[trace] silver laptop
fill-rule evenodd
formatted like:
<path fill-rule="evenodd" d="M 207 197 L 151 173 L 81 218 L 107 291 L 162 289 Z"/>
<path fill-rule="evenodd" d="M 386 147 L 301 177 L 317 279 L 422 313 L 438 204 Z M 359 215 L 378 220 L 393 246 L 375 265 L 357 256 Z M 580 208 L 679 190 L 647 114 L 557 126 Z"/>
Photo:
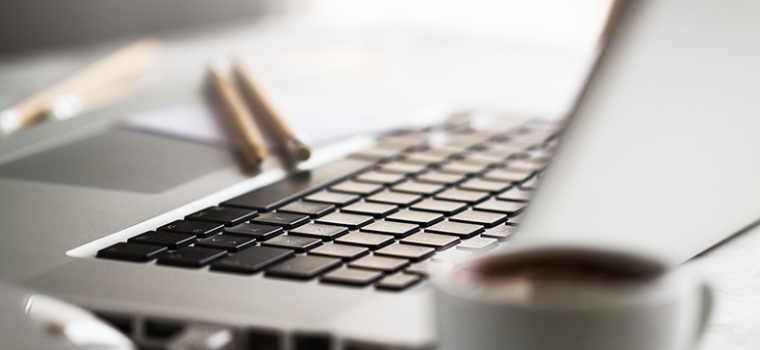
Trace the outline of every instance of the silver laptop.
<path fill-rule="evenodd" d="M 472 128 L 465 116 L 457 116 L 433 128 L 384 137 L 369 149 L 358 150 L 363 141 L 355 140 L 321 150 L 299 170 L 287 175 L 273 159 L 257 175 L 241 171 L 228 151 L 116 128 L 104 113 L 39 127 L 2 142 L 0 172 L 0 232 L 0 276 L 94 310 L 146 347 L 162 347 L 177 333 L 203 323 L 232 328 L 242 349 L 342 349 L 431 348 L 436 341 L 426 268 L 449 263 L 483 251 L 535 244 L 594 245 L 656 254 L 677 265 L 751 225 L 760 217 L 760 160 L 752 156 L 759 146 L 760 78 L 759 4 L 747 2 L 732 5 L 675 0 L 627 3 L 559 147 L 557 124 L 509 119 L 487 129 Z M 540 181 L 542 187 L 527 211 L 526 204 Z M 547 161 L 556 148 L 558 152 L 548 169 Z M 510 238 L 525 215 L 524 227 Z"/>

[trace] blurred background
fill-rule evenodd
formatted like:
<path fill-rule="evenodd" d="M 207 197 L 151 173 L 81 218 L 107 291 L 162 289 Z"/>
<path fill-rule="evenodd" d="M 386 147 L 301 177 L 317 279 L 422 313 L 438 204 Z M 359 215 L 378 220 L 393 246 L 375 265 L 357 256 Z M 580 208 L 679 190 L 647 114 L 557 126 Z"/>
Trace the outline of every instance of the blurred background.
<path fill-rule="evenodd" d="M 610 9 L 611 0 L 560 1 L 434 0 L 294 0 L 290 1 L 204 0 L 144 0 L 122 1 L 86 0 L 4 0 L 0 5 L 0 110 L 109 52 L 143 35 L 158 37 L 164 47 L 161 63 L 138 98 L 131 101 L 131 109 L 140 110 L 198 102 L 198 86 L 210 61 L 219 55 L 240 54 L 251 61 L 277 99 L 307 101 L 358 115 L 404 116 L 437 108 L 493 108 L 517 114 L 559 119 L 569 111 L 598 52 L 599 37 Z"/>

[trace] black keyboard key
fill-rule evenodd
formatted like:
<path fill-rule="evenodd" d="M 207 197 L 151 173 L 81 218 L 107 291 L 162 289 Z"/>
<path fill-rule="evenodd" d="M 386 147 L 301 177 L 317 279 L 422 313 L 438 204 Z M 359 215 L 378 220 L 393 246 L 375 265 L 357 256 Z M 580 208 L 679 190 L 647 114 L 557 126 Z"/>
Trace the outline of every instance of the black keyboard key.
<path fill-rule="evenodd" d="M 484 237 L 494 238 L 500 240 L 504 240 L 511 237 L 517 230 L 517 226 L 504 225 L 500 225 L 495 227 L 487 229 L 482 235 Z"/>
<path fill-rule="evenodd" d="M 376 251 L 374 255 L 406 259 L 417 261 L 425 259 L 433 255 L 435 252 L 435 248 L 403 244 L 392 244 Z"/>
<path fill-rule="evenodd" d="M 397 211 L 398 211 L 398 207 L 394 205 L 376 203 L 364 202 L 358 202 L 345 207 L 341 210 L 341 212 L 364 215 L 368 215 L 372 216 L 376 218 L 381 218 Z"/>
<path fill-rule="evenodd" d="M 260 241 L 268 239 L 274 237 L 283 233 L 282 227 L 267 225 L 245 223 L 229 228 L 225 232 L 225 234 L 246 236 L 255 238 Z"/>
<path fill-rule="evenodd" d="M 493 213 L 481 211 L 465 211 L 450 218 L 451 221 L 463 222 L 478 225 L 482 225 L 486 227 L 492 227 L 501 223 L 505 222 L 507 219 L 507 215 L 502 214 L 498 213 Z"/>
<path fill-rule="evenodd" d="M 363 269 L 381 271 L 389 273 L 392 272 L 397 271 L 409 265 L 409 261 L 405 259 L 400 259 L 376 256 L 367 256 L 349 263 L 348 266 L 352 268 L 356 268 Z"/>
<path fill-rule="evenodd" d="M 333 213 L 321 218 L 315 220 L 316 223 L 330 225 L 335 225 L 348 227 L 350 229 L 357 229 L 362 226 L 366 225 L 374 221 L 372 217 L 363 215 L 350 214 L 344 213 Z"/>
<path fill-rule="evenodd" d="M 457 249 L 466 250 L 476 252 L 486 251 L 494 248 L 498 246 L 498 242 L 497 239 L 491 238 L 475 237 L 464 241 L 458 245 L 457 244 Z"/>
<path fill-rule="evenodd" d="M 242 195 L 222 203 L 221 205 L 256 209 L 263 211 L 269 211 L 308 194 L 315 192 L 333 183 L 352 176 L 374 165 L 368 162 L 359 160 L 343 159 L 316 168 L 311 170 L 293 174 L 280 181 Z"/>
<path fill-rule="evenodd" d="M 468 206 L 464 203 L 431 199 L 426 199 L 422 201 L 411 206 L 411 209 L 434 212 L 442 214 L 449 216 L 465 210 Z"/>
<path fill-rule="evenodd" d="M 497 199 L 501 200 L 517 202 L 528 202 L 533 196 L 535 192 L 533 191 L 525 190 L 515 187 L 507 191 L 496 196 Z"/>
<path fill-rule="evenodd" d="M 168 232 L 191 234 L 196 235 L 199 239 L 222 231 L 224 227 L 223 224 L 195 221 L 177 220 L 173 222 L 157 228 L 157 231 Z"/>
<path fill-rule="evenodd" d="M 308 201 L 317 202 L 331 204 L 338 206 L 344 206 L 355 202 L 359 200 L 361 196 L 350 194 L 339 193 L 333 192 L 321 191 L 308 196 L 304 199 Z"/>
<path fill-rule="evenodd" d="M 511 183 L 499 182 L 482 180 L 482 179 L 475 178 L 467 181 L 463 183 L 458 186 L 460 189 L 474 191 L 486 192 L 497 193 L 502 192 L 508 189 L 513 186 Z"/>
<path fill-rule="evenodd" d="M 335 210 L 335 206 L 331 204 L 303 201 L 296 201 L 288 204 L 282 207 L 277 210 L 279 212 L 284 212 L 288 213 L 297 214 L 308 215 L 314 218 L 323 216 Z"/>
<path fill-rule="evenodd" d="M 465 175 L 453 174 L 448 174 L 435 171 L 433 171 L 417 176 L 416 179 L 418 182 L 434 184 L 449 185 L 453 185 L 459 183 L 463 181 L 467 178 Z"/>
<path fill-rule="evenodd" d="M 336 244 L 327 244 L 314 248 L 309 251 L 309 255 L 317 255 L 338 258 L 348 261 L 368 254 L 369 249 L 364 247 L 349 245 L 334 243 Z"/>
<path fill-rule="evenodd" d="M 490 200 L 481 203 L 475 206 L 474 209 L 479 210 L 499 213 L 508 214 L 509 216 L 513 216 L 518 214 L 523 211 L 527 207 L 527 203 L 496 200 Z"/>
<path fill-rule="evenodd" d="M 224 256 L 228 253 L 224 250 L 198 247 L 188 247 L 171 252 L 167 252 L 158 256 L 157 260 L 157 264 L 162 265 L 167 265 L 187 267 L 201 267 L 216 259 Z"/>
<path fill-rule="evenodd" d="M 329 272 L 322 277 L 321 282 L 326 283 L 333 283 L 360 286 L 365 286 L 383 277 L 383 273 L 379 272 L 348 268 L 342 268 Z"/>
<path fill-rule="evenodd" d="M 149 245 L 145 244 L 125 243 L 121 242 L 100 250 L 97 254 L 97 257 L 103 258 L 132 261 L 147 261 L 151 260 L 161 253 L 167 250 L 167 248 L 162 246 Z"/>
<path fill-rule="evenodd" d="M 386 218 L 388 220 L 402 222 L 419 225 L 419 226 L 426 227 L 441 221 L 445 218 L 442 214 L 436 213 L 418 211 L 410 210 L 405 210 L 391 215 Z"/>
<path fill-rule="evenodd" d="M 400 193 L 388 192 L 382 192 L 366 198 L 368 202 L 373 202 L 391 204 L 402 206 L 408 206 L 421 200 L 423 196 L 417 195 Z"/>
<path fill-rule="evenodd" d="M 424 165 L 398 162 L 384 164 L 377 170 L 384 173 L 400 174 L 405 175 L 410 175 L 419 174 L 427 171 L 427 167 Z"/>
<path fill-rule="evenodd" d="M 295 214 L 276 212 L 277 213 L 272 212 L 270 213 L 265 213 L 251 220 L 251 223 L 259 224 L 268 225 L 280 226 L 286 229 L 290 229 L 301 225 L 306 223 L 310 221 L 309 216 L 299 214 Z"/>
<path fill-rule="evenodd" d="M 497 169 L 486 173 L 481 177 L 485 180 L 512 183 L 518 182 L 522 182 L 526 180 L 532 176 L 532 173 L 521 172 L 511 171 L 503 169 Z"/>
<path fill-rule="evenodd" d="M 256 215 L 258 211 L 246 209 L 225 207 L 210 207 L 184 217 L 187 220 L 200 221 L 224 224 L 226 226 L 235 226 L 248 220 Z"/>
<path fill-rule="evenodd" d="M 381 234 L 391 235 L 397 238 L 401 238 L 406 236 L 419 230 L 419 226 L 415 224 L 387 221 L 378 221 L 366 226 L 361 229 L 362 232 L 367 232 Z"/>
<path fill-rule="evenodd" d="M 402 239 L 401 243 L 425 246 L 434 248 L 437 250 L 443 250 L 459 243 L 460 241 L 459 237 L 454 236 L 437 234 L 421 232 Z"/>
<path fill-rule="evenodd" d="M 339 226 L 316 224 L 308 224 L 289 231 L 289 235 L 308 237 L 320 239 L 324 241 L 329 241 L 334 239 L 349 232 L 347 228 Z"/>
<path fill-rule="evenodd" d="M 460 175 L 472 175 L 477 174 L 481 172 L 485 169 L 483 166 L 461 163 L 462 162 L 454 162 L 443 165 L 437 171 L 444 173 Z"/>
<path fill-rule="evenodd" d="M 480 225 L 462 223 L 447 221 L 436 224 L 430 227 L 425 230 L 426 232 L 435 233 L 446 234 L 458 236 L 461 238 L 468 238 L 485 231 L 484 230 L 484 227 Z"/>
<path fill-rule="evenodd" d="M 195 247 L 203 247 L 217 249 L 223 249 L 231 252 L 235 252 L 250 246 L 255 245 L 255 238 L 231 235 L 214 235 L 201 240 L 195 243 Z"/>
<path fill-rule="evenodd" d="M 284 259 L 294 256 L 294 252 L 291 250 L 267 247 L 253 247 L 215 261 L 211 265 L 210 269 L 215 270 L 242 273 L 254 273 Z"/>
<path fill-rule="evenodd" d="M 470 204 L 478 203 L 488 198 L 491 195 L 488 193 L 480 192 L 463 190 L 455 189 L 450 189 L 438 194 L 433 198 L 444 200 L 463 202 Z"/>
<path fill-rule="evenodd" d="M 127 240 L 130 243 L 149 244 L 167 247 L 170 249 L 176 249 L 190 244 L 196 241 L 196 236 L 191 234 L 187 234 L 168 232 L 163 232 L 149 231 L 131 238 Z"/>
<path fill-rule="evenodd" d="M 405 180 L 407 176 L 401 174 L 384 173 L 373 171 L 361 174 L 355 177 L 355 180 L 359 182 L 379 184 L 388 185 L 399 183 Z"/>
<path fill-rule="evenodd" d="M 422 280 L 422 277 L 419 275 L 415 275 L 398 273 L 394 275 L 384 277 L 376 286 L 377 289 L 386 290 L 399 291 L 405 289 L 414 285 Z"/>
<path fill-rule="evenodd" d="M 297 236 L 283 235 L 271 239 L 262 243 L 262 246 L 266 246 L 287 249 L 291 249 L 297 252 L 303 252 L 315 247 L 322 245 L 322 240 L 314 238 Z"/>
<path fill-rule="evenodd" d="M 266 276 L 273 276 L 298 279 L 309 279 L 329 270 L 333 269 L 341 265 L 341 260 L 332 258 L 312 256 L 295 256 L 297 257 L 285 261 L 277 265 L 271 267 L 266 270 Z"/>
<path fill-rule="evenodd" d="M 442 191 L 446 188 L 442 185 L 430 184 L 424 183 L 420 183 L 412 181 L 408 181 L 392 187 L 392 192 L 400 192 L 404 193 L 417 194 L 429 196 Z"/>
<path fill-rule="evenodd" d="M 358 232 L 352 232 L 348 234 L 343 236 L 342 236 L 335 240 L 336 243 L 339 243 L 366 247 L 370 249 L 377 249 L 392 243 L 395 239 L 391 236 L 377 234 Z"/>
<path fill-rule="evenodd" d="M 365 195 L 370 195 L 378 192 L 383 189 L 383 185 L 375 184 L 371 184 L 352 181 L 345 181 L 338 184 L 334 185 L 330 187 L 330 191 L 337 192 L 352 194 Z"/>

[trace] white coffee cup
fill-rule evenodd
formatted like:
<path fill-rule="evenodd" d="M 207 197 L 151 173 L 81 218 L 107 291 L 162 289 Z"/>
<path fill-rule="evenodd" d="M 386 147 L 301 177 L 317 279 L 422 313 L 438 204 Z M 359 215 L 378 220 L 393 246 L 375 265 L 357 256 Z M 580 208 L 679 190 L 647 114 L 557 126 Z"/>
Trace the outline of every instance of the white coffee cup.
<path fill-rule="evenodd" d="M 670 269 L 655 259 L 619 252 L 563 247 L 545 247 L 506 252 L 465 262 L 433 277 L 436 293 L 436 306 L 440 350 L 500 349 L 519 350 L 557 349 L 576 350 L 684 350 L 693 347 L 703 331 L 711 309 L 712 299 L 709 287 L 688 267 Z"/>

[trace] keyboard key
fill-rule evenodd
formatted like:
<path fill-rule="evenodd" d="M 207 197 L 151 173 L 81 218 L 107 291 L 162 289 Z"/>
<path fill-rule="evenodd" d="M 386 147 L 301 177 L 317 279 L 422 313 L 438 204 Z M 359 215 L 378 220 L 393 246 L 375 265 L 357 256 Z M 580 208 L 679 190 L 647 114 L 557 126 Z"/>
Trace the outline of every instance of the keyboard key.
<path fill-rule="evenodd" d="M 472 252 L 470 251 L 454 249 L 451 249 L 444 252 L 439 253 L 432 257 L 432 261 L 439 262 L 443 262 L 454 263 L 461 260 L 465 259 L 471 256 Z"/>
<path fill-rule="evenodd" d="M 317 246 L 322 245 L 322 240 L 314 238 L 297 236 L 283 235 L 271 239 L 262 243 L 262 246 L 276 247 L 277 248 L 292 249 L 298 252 L 303 252 Z"/>
<path fill-rule="evenodd" d="M 255 244 L 255 238 L 231 235 L 214 235 L 201 240 L 195 243 L 195 247 L 203 247 L 217 249 L 223 249 L 231 252 L 235 252 Z"/>
<path fill-rule="evenodd" d="M 357 229 L 362 226 L 366 225 L 374 221 L 372 217 L 363 215 L 350 214 L 344 213 L 333 213 L 321 218 L 315 220 L 316 223 L 330 225 L 335 225 L 348 227 L 350 229 Z"/>
<path fill-rule="evenodd" d="M 514 216 L 523 211 L 526 207 L 528 203 L 516 202 L 505 201 L 499 200 L 491 200 L 480 203 L 473 208 L 478 210 L 494 212 L 506 214 L 510 216 Z"/>
<path fill-rule="evenodd" d="M 354 153 L 347 157 L 353 159 L 358 159 L 375 162 L 380 161 L 388 161 L 402 158 L 403 154 L 398 150 L 394 149 L 382 148 L 373 148 Z"/>
<path fill-rule="evenodd" d="M 483 167 L 492 167 L 498 165 L 505 160 L 503 157 L 496 157 L 487 155 L 485 154 L 477 153 L 468 156 L 462 159 L 461 163 Z"/>
<path fill-rule="evenodd" d="M 376 251 L 374 255 L 398 258 L 409 259 L 413 261 L 417 261 L 425 259 L 433 255 L 435 252 L 434 248 L 402 244 L 392 244 Z"/>
<path fill-rule="evenodd" d="M 334 283 L 361 286 L 367 285 L 381 278 L 384 275 L 380 272 L 348 268 L 343 268 L 329 272 L 322 277 L 321 282 L 328 283 Z"/>
<path fill-rule="evenodd" d="M 437 165 L 444 164 L 450 161 L 448 157 L 438 155 L 418 153 L 411 153 L 404 159 L 404 163 L 416 164 L 428 166 L 433 165 Z"/>
<path fill-rule="evenodd" d="M 350 181 L 345 181 L 338 184 L 331 186 L 330 190 L 334 192 L 338 192 L 352 194 L 365 195 L 370 195 L 378 192 L 383 189 L 383 185 L 376 184 L 372 184 Z"/>
<path fill-rule="evenodd" d="M 405 163 L 397 162 L 396 162 L 383 165 L 377 170 L 384 173 L 387 173 L 409 175 L 419 174 L 427 171 L 427 167 L 425 165 Z"/>
<path fill-rule="evenodd" d="M 453 162 L 439 167 L 438 171 L 444 173 L 462 175 L 472 175 L 477 174 L 485 170 L 483 166 L 467 164 L 459 162 Z"/>
<path fill-rule="evenodd" d="M 428 260 L 411 264 L 405 271 L 404 269 L 404 273 L 409 274 L 413 274 L 417 275 L 428 276 L 429 275 L 429 271 L 430 261 Z"/>
<path fill-rule="evenodd" d="M 523 190 L 534 191 L 536 190 L 541 180 L 537 177 L 539 176 L 534 176 L 529 179 L 519 184 L 519 188 Z"/>
<path fill-rule="evenodd" d="M 491 195 L 488 193 L 480 192 L 463 190 L 455 189 L 450 189 L 445 191 L 434 196 L 434 198 L 444 200 L 463 202 L 470 204 L 478 203 L 488 198 Z"/>
<path fill-rule="evenodd" d="M 268 239 L 274 237 L 283 233 L 282 227 L 268 225 L 244 223 L 239 225 L 229 228 L 225 231 L 225 234 L 246 236 L 255 238 L 260 241 Z"/>
<path fill-rule="evenodd" d="M 388 220 L 402 222 L 419 225 L 419 226 L 426 227 L 441 221 L 445 218 L 442 214 L 418 211 L 410 210 L 405 210 L 391 215 L 386 218 Z"/>
<path fill-rule="evenodd" d="M 282 180 L 247 193 L 222 203 L 220 205 L 256 209 L 262 211 L 269 211 L 306 195 L 317 191 L 333 183 L 352 176 L 374 165 L 366 161 L 347 159 L 342 159 L 310 170 L 292 174 Z"/>
<path fill-rule="evenodd" d="M 452 215 L 462 211 L 466 209 L 467 205 L 463 203 L 437 200 L 433 199 L 426 199 L 411 206 L 411 209 L 434 212 L 439 213 L 446 215 Z"/>
<path fill-rule="evenodd" d="M 388 185 L 399 183 L 405 180 L 407 176 L 401 174 L 384 173 L 373 171 L 361 174 L 355 177 L 355 180 L 359 182 L 379 184 Z"/>
<path fill-rule="evenodd" d="M 130 243 L 149 244 L 167 247 L 170 249 L 176 249 L 190 244 L 196 241 L 196 236 L 191 234 L 186 234 L 166 232 L 149 231 L 131 238 L 127 240 Z"/>
<path fill-rule="evenodd" d="M 421 281 L 422 277 L 418 275 L 415 275 L 398 273 L 394 275 L 384 277 L 376 286 L 377 289 L 389 290 L 398 291 L 408 288 Z"/>
<path fill-rule="evenodd" d="M 388 236 L 384 235 L 368 233 L 358 232 L 352 232 L 339 238 L 335 240 L 338 243 L 362 246 L 372 249 L 377 249 L 392 243 L 394 240 L 392 236 Z"/>
<path fill-rule="evenodd" d="M 502 214 L 485 212 L 481 211 L 465 211 L 450 218 L 451 221 L 463 222 L 478 225 L 482 225 L 488 227 L 492 227 L 501 223 L 507 220 L 507 215 Z"/>
<path fill-rule="evenodd" d="M 157 228 L 157 231 L 191 234 L 196 235 L 199 239 L 222 231 L 225 225 L 221 224 L 196 221 L 176 220 L 176 221 Z"/>
<path fill-rule="evenodd" d="M 341 260 L 332 258 L 313 256 L 297 256 L 293 258 L 271 267 L 266 270 L 266 276 L 273 276 L 298 279 L 310 279 L 322 273 L 335 268 L 341 265 Z"/>
<path fill-rule="evenodd" d="M 504 168 L 509 171 L 521 172 L 526 173 L 530 173 L 542 170 L 545 166 L 545 164 L 528 160 L 522 159 L 515 159 L 517 160 L 512 160 L 507 163 Z"/>
<path fill-rule="evenodd" d="M 157 260 L 157 264 L 162 265 L 167 265 L 187 267 L 200 267 L 205 265 L 214 260 L 224 256 L 228 253 L 224 250 L 199 247 L 187 247 L 171 252 L 167 252 L 158 256 Z"/>
<path fill-rule="evenodd" d="M 364 215 L 369 215 L 377 218 L 381 218 L 397 211 L 398 211 L 398 207 L 394 205 L 376 203 L 364 202 L 358 202 L 345 207 L 340 212 Z"/>
<path fill-rule="evenodd" d="M 361 229 L 362 232 L 367 232 L 381 234 L 391 235 L 397 238 L 401 238 L 406 236 L 419 230 L 419 226 L 415 224 L 387 221 L 378 221 L 373 223 L 362 228 Z"/>
<path fill-rule="evenodd" d="M 467 178 L 465 175 L 451 174 L 441 173 L 436 171 L 433 171 L 420 175 L 416 177 L 416 181 L 424 183 L 436 184 L 445 185 L 453 185 L 463 181 Z"/>
<path fill-rule="evenodd" d="M 214 261 L 211 265 L 210 269 L 215 270 L 242 273 L 254 273 L 284 259 L 295 256 L 292 250 L 258 246 L 260 247 L 252 247 L 218 260 Z"/>
<path fill-rule="evenodd" d="M 514 216 L 510 217 L 508 223 L 507 221 L 507 225 L 519 225 L 522 221 L 524 217 L 525 213 L 524 211 Z"/>
<path fill-rule="evenodd" d="M 486 173 L 481 177 L 485 180 L 511 183 L 516 182 L 521 182 L 527 180 L 533 174 L 530 173 L 510 171 L 503 169 L 497 169 Z"/>
<path fill-rule="evenodd" d="M 310 221 L 309 216 L 299 214 L 295 214 L 276 212 L 271 212 L 269 213 L 265 213 L 251 220 L 251 223 L 269 225 L 280 226 L 286 229 L 290 229 L 301 225 L 306 223 Z"/>
<path fill-rule="evenodd" d="M 408 206 L 421 200 L 423 196 L 417 195 L 400 193 L 388 192 L 381 192 L 367 198 L 366 200 L 370 202 L 376 202 L 381 203 L 392 204 L 402 206 Z"/>
<path fill-rule="evenodd" d="M 488 229 L 481 235 L 484 237 L 494 238 L 500 240 L 504 240 L 508 238 L 517 231 L 517 227 L 508 225 L 500 225 L 493 228 Z"/>
<path fill-rule="evenodd" d="M 442 191 L 446 188 L 442 185 L 420 183 L 412 181 L 408 181 L 392 187 L 392 192 L 398 192 L 425 195 L 429 196 Z"/>
<path fill-rule="evenodd" d="M 446 234 L 458 236 L 461 238 L 466 238 L 471 237 L 484 231 L 483 226 L 470 224 L 447 221 L 445 221 L 434 225 L 430 227 L 425 230 L 426 232 L 435 233 Z"/>
<path fill-rule="evenodd" d="M 338 193 L 332 192 L 322 191 L 305 197 L 305 200 L 315 202 L 325 203 L 332 204 L 339 206 L 344 206 L 358 201 L 361 198 L 357 195 Z"/>
<path fill-rule="evenodd" d="M 348 267 L 355 268 L 373 270 L 387 272 L 392 272 L 397 271 L 409 265 L 409 261 L 404 259 L 400 259 L 375 256 L 367 256 L 349 263 L 348 262 Z"/>
<path fill-rule="evenodd" d="M 497 239 L 492 238 L 474 237 L 464 241 L 458 245 L 457 245 L 456 249 L 466 250 L 475 252 L 480 251 L 486 251 L 494 248 L 498 246 L 498 242 Z"/>
<path fill-rule="evenodd" d="M 436 146 L 438 147 L 432 147 L 426 150 L 418 152 L 420 154 L 445 157 L 448 158 L 457 158 L 463 155 L 467 151 L 459 147 Z"/>
<path fill-rule="evenodd" d="M 497 199 L 501 200 L 517 202 L 528 202 L 534 196 L 534 191 L 525 190 L 515 187 L 507 191 L 496 196 Z"/>
<path fill-rule="evenodd" d="M 296 214 L 307 215 L 314 218 L 323 216 L 335 210 L 335 206 L 331 204 L 303 201 L 296 201 L 288 204 L 282 207 L 276 211 L 281 212 Z"/>
<path fill-rule="evenodd" d="M 475 178 L 467 181 L 457 186 L 461 189 L 475 191 L 488 192 L 495 193 L 502 192 L 508 189 L 513 186 L 511 183 L 487 181 L 481 179 Z"/>
<path fill-rule="evenodd" d="M 167 250 L 167 248 L 163 246 L 159 246 L 143 244 L 127 243 L 121 242 L 100 250 L 97 254 L 97 257 L 103 258 L 132 261 L 147 261 L 151 260 L 161 253 Z"/>
<path fill-rule="evenodd" d="M 317 255 L 333 257 L 348 261 L 368 254 L 369 249 L 364 247 L 333 243 L 335 244 L 327 244 L 314 248 L 309 251 L 309 255 Z"/>
<path fill-rule="evenodd" d="M 459 243 L 460 241 L 459 237 L 454 236 L 437 234 L 421 232 L 402 239 L 401 243 L 425 246 L 434 248 L 437 250 L 443 250 Z"/>
<path fill-rule="evenodd" d="M 300 227 L 289 231 L 289 235 L 309 237 L 316 238 L 320 239 L 324 241 L 329 241 L 334 239 L 349 232 L 347 228 L 339 226 L 326 225 L 320 224 L 307 224 Z"/>
<path fill-rule="evenodd" d="M 200 221 L 224 224 L 226 226 L 235 226 L 248 220 L 256 215 L 258 211 L 245 209 L 226 207 L 210 207 L 184 217 L 187 220 Z"/>

